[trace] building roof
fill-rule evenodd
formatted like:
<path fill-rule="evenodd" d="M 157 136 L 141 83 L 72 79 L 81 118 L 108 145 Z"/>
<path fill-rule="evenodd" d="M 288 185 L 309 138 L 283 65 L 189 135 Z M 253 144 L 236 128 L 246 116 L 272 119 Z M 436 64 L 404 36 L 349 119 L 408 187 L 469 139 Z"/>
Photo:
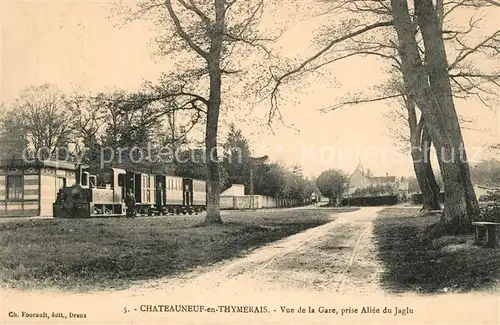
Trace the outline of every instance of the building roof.
<path fill-rule="evenodd" d="M 230 187 L 220 193 L 221 196 L 228 196 L 226 195 L 234 196 L 233 192 L 236 191 L 237 193 L 241 193 L 242 190 L 244 195 L 244 185 L 242 184 L 232 184 Z"/>
<path fill-rule="evenodd" d="M 358 171 L 359 172 L 364 176 L 365 176 L 364 168 L 362 166 L 360 162 L 358 162 L 358 163 L 354 170 L 351 171 L 353 172 L 349 172 L 350 177 L 351 176 Z"/>
<path fill-rule="evenodd" d="M 396 182 L 396 177 L 394 176 L 385 176 L 383 177 L 367 177 L 372 181 L 383 183 L 392 183 Z"/>
<path fill-rule="evenodd" d="M 373 176 L 368 176 L 364 170 L 364 169 L 361 164 L 359 162 L 355 170 L 351 173 L 349 177 L 351 177 L 357 172 L 358 172 L 369 180 L 374 182 L 383 183 L 395 183 L 397 178 L 395 177 L 397 176 L 379 176 L 381 177 Z"/>
<path fill-rule="evenodd" d="M 12 168 L 31 167 L 41 168 L 42 167 L 49 167 L 59 169 L 70 170 L 74 170 L 78 169 L 79 164 L 75 162 L 71 162 L 60 160 L 51 160 L 29 159 L 21 159 L 15 158 L 17 159 L 8 159 L 0 160 L 0 167 Z M 81 168 L 87 168 L 90 166 L 81 164 Z"/>

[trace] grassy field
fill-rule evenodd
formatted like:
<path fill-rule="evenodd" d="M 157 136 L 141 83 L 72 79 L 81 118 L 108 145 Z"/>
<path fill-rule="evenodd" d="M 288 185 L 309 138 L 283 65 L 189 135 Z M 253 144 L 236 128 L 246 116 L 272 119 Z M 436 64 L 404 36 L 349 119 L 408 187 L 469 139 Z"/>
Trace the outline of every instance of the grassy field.
<path fill-rule="evenodd" d="M 500 276 L 500 248 L 490 249 L 473 246 L 473 236 L 456 236 L 444 237 L 434 240 L 427 240 L 425 234 L 425 228 L 438 220 L 438 216 L 414 217 L 418 210 L 403 208 L 382 210 L 375 222 L 374 232 L 379 250 L 379 257 L 383 263 L 386 270 L 381 280 L 390 292 L 405 292 L 436 293 L 445 291 L 452 292 L 467 292 L 475 290 L 487 290 L 499 287 Z"/>
<path fill-rule="evenodd" d="M 98 219 L 76 220 L 53 219 L 39 220 L 5 221 L 0 224 L 0 274 L 2 287 L 27 288 L 54 288 L 81 291 L 109 288 L 125 288 L 136 280 L 152 279 L 187 271 L 195 267 L 209 265 L 215 262 L 239 256 L 247 251 L 305 230 L 328 222 L 332 213 L 349 210 L 306 210 L 233 212 L 223 215 L 224 226 L 199 226 L 204 221 L 202 216 L 181 216 L 126 219 Z"/>

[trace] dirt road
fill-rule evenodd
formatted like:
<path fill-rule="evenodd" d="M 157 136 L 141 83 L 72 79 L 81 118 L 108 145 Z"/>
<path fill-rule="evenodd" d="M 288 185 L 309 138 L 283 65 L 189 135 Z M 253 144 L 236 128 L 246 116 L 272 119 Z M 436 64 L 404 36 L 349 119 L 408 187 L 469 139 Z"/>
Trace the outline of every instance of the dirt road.
<path fill-rule="evenodd" d="M 256 250 L 245 257 L 222 263 L 205 273 L 201 271 L 191 273 L 180 279 L 163 279 L 138 285 L 131 290 L 136 294 L 146 294 L 151 290 L 177 291 L 181 288 L 188 292 L 192 289 L 200 292 L 210 293 L 238 291 L 251 292 L 304 289 L 308 291 L 357 292 L 375 292 L 380 290 L 377 281 L 381 268 L 377 261 L 375 249 L 372 239 L 372 222 L 380 208 L 364 208 L 357 211 L 332 215 L 332 222 L 289 237 Z"/>

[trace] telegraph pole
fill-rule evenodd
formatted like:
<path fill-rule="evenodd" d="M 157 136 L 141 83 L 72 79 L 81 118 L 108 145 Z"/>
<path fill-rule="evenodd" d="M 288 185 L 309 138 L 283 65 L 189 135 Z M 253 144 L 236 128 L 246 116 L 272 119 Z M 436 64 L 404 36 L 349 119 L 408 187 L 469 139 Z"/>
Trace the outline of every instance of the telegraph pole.
<path fill-rule="evenodd" d="M 172 141 L 174 144 L 176 140 L 175 136 L 176 138 L 175 121 L 175 110 L 173 110 L 172 113 L 172 120 L 171 131 Z"/>
<path fill-rule="evenodd" d="M 173 157 L 174 166 L 178 165 L 177 164 L 177 142 L 176 137 L 175 118 L 175 110 L 173 110 L 171 114 L 171 145 Z"/>
<path fill-rule="evenodd" d="M 348 194 L 347 204 L 348 208 L 350 205 L 350 185 L 348 182 L 347 189 L 347 196 Z"/>
<path fill-rule="evenodd" d="M 497 150 L 499 150 L 500 148 L 499 143 L 500 145 L 500 107 L 497 107 L 496 111 L 497 125 L 497 135 L 498 137 L 496 147 L 497 145 Z M 497 152 L 498 155 L 498 151 Z"/>
<path fill-rule="evenodd" d="M 262 166 L 263 162 L 268 159 L 267 155 L 262 157 L 248 157 L 248 160 L 250 164 L 250 187 L 251 203 L 251 207 L 254 211 L 256 208 L 254 202 L 254 173 L 253 168 L 255 167 Z"/>

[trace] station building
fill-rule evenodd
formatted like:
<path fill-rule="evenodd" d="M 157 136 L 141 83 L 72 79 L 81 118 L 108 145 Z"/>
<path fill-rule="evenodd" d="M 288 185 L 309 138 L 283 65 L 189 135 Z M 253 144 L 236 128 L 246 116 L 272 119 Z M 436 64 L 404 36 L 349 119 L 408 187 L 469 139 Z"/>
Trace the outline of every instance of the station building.
<path fill-rule="evenodd" d="M 56 199 L 56 195 L 61 187 L 74 185 L 76 182 L 76 175 L 79 169 L 78 164 L 65 161 L 49 160 L 34 160 L 13 159 L 9 160 L 0 160 L 0 217 L 17 217 L 24 216 L 28 217 L 39 216 L 52 216 L 52 206 Z"/>

